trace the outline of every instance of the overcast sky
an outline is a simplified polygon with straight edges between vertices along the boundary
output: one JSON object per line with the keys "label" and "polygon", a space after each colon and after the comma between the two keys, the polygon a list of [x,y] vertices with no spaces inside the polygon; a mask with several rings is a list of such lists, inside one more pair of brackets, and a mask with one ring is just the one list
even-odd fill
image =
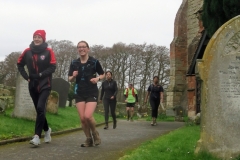
{"label": "overcast sky", "polygon": [[17,51],[22,51],[27,48],[32,40],[32,35],[35,30],[40,29],[44,29],[46,32],[46,39],[48,40],[52,39],[61,40],[67,40],[71,41],[75,44],[81,40],[86,40],[90,45],[103,45],[109,47],[111,47],[114,43],[121,42],[128,44],[132,43],[139,44],[144,44],[142,43],[161,45],[169,48],[169,46],[173,38],[174,24],[174,20],[179,7],[180,7],[182,0],[99,0],[42,0],[38,1],[26,0],[0,0],[0,61],[4,59],[9,53]]}

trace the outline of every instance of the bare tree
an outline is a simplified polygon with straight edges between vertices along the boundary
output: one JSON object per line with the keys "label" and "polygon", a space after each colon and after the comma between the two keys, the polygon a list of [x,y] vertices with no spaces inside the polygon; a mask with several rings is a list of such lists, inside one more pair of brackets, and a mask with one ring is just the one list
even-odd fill
{"label": "bare tree", "polygon": [[90,51],[90,56],[92,56],[100,61],[100,62],[102,66],[104,71],[105,71],[110,68],[107,67],[109,67],[108,65],[109,57],[108,52],[109,54],[109,48],[105,48],[104,46],[100,45],[94,45],[93,47],[92,45],[90,49],[91,53]]}
{"label": "bare tree", "polygon": [[58,77],[62,78],[66,80],[68,79],[68,72],[70,64],[72,60],[77,58],[76,46],[70,41],[64,40],[59,41],[53,40],[51,40],[47,42],[53,50],[55,54],[57,62],[56,70],[54,74],[53,73],[53,77]]}
{"label": "bare tree", "polygon": [[146,89],[152,82],[152,78],[155,76],[159,76],[161,85],[166,88],[169,80],[169,51],[166,47],[162,46],[158,46],[153,44],[148,45],[145,43],[141,45],[133,44],[127,45],[123,43],[115,43],[111,48],[107,48],[101,45],[95,45],[91,47],[91,55],[92,55],[101,61],[101,63],[105,71],[108,69],[112,71],[113,77],[117,82],[119,88],[118,101],[122,101],[123,97],[123,93],[125,88],[125,83],[132,82],[138,90],[139,99],[142,100],[144,99],[146,93]]}
{"label": "bare tree", "polygon": [[163,46],[156,46],[157,48],[156,52],[157,56],[156,58],[158,59],[158,69],[157,76],[161,77],[160,78],[160,83],[165,89],[169,83],[170,67],[169,53],[169,49]]}
{"label": "bare tree", "polygon": [[5,76],[6,78],[7,72],[4,70],[5,66],[4,68],[5,64],[4,61],[0,61],[0,84],[3,84],[4,82]]}
{"label": "bare tree", "polygon": [[[144,98],[146,94],[147,87],[152,83],[153,76],[160,76],[160,83],[165,89],[169,82],[170,63],[169,54],[169,49],[164,46],[158,46],[154,44],[131,44],[127,45],[120,42],[115,44],[111,47],[105,47],[102,45],[94,45],[90,47],[90,56],[92,56],[99,60],[104,70],[105,71],[110,70],[113,74],[113,78],[117,81],[119,92],[117,99],[119,101],[123,101],[123,91],[124,93],[126,83],[130,82],[134,83],[134,87],[138,90],[139,100],[141,103]],[[68,76],[68,72],[71,61],[78,58],[77,47],[71,41],[65,40],[58,41],[54,40],[46,41],[55,53],[57,61],[57,67],[53,77],[60,77],[67,80]],[[10,85],[15,86],[15,82],[17,70],[16,65],[17,59],[21,52],[14,52],[8,55],[4,61],[0,62],[0,83],[4,83]]]}
{"label": "bare tree", "polygon": [[147,46],[145,43],[142,47],[141,60],[141,64],[142,68],[140,72],[141,76],[140,85],[141,90],[139,92],[139,96],[141,100],[145,97],[146,92],[146,88],[151,82],[151,75],[152,75],[154,71],[153,68],[154,68],[156,64],[154,62],[154,51],[153,51],[151,46]]}
{"label": "bare tree", "polygon": [[4,72],[2,72],[4,76],[4,84],[8,86],[16,86],[17,72],[18,74],[17,64],[16,66],[17,62],[17,61],[21,53],[22,52],[13,52],[7,56],[4,61],[4,65],[2,71]]}

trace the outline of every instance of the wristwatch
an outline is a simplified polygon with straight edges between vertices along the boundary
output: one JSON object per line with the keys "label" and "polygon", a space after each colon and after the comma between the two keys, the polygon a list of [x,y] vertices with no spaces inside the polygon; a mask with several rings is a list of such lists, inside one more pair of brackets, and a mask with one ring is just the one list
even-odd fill
{"label": "wristwatch", "polygon": [[101,80],[99,76],[99,82]]}

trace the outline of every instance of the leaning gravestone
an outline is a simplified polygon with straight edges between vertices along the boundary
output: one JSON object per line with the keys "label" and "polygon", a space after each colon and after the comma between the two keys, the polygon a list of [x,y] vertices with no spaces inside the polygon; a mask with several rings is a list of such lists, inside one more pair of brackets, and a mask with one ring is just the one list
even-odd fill
{"label": "leaning gravestone", "polygon": [[238,16],[225,23],[213,36],[209,42],[204,54],[202,61],[199,61],[196,68],[202,80],[201,119],[201,135],[196,152],[203,150],[212,153],[222,159],[230,159],[240,155],[240,83],[240,16]]}
{"label": "leaning gravestone", "polygon": [[52,90],[56,91],[57,93],[58,91],[59,97],[59,107],[64,107],[66,106],[67,98],[68,100],[68,95],[70,84],[68,82],[61,78],[56,78],[52,80]]}
{"label": "leaning gravestone", "polygon": [[15,105],[14,110],[12,115],[13,117],[24,118],[32,120],[35,120],[36,118],[36,113],[34,105],[28,90],[28,83],[18,72],[17,79],[16,87],[15,98]]}

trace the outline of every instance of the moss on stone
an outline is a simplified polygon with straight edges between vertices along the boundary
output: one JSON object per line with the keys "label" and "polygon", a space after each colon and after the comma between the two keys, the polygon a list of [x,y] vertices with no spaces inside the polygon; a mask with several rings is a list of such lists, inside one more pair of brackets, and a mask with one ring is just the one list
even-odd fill
{"label": "moss on stone", "polygon": [[59,94],[57,92],[52,90],[51,93],[51,94],[53,97],[54,98],[59,98]]}

